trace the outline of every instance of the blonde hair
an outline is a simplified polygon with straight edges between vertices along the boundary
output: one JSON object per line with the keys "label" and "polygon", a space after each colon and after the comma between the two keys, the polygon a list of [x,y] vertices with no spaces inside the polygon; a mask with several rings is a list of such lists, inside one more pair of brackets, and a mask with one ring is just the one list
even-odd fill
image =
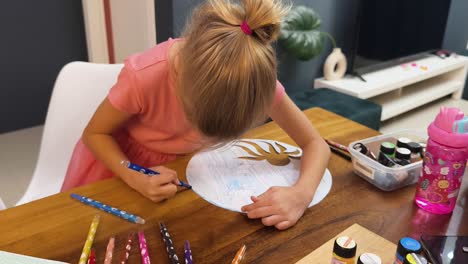
{"label": "blonde hair", "polygon": [[[241,0],[240,4],[225,0],[209,0],[195,9],[183,35],[185,41],[180,50],[177,73],[177,93],[182,103],[185,112],[188,118],[197,129],[206,136],[222,141],[229,140],[237,137],[256,124],[265,119],[274,99],[277,75],[277,66],[276,55],[271,43],[276,40],[279,33],[281,20],[287,9],[277,0]],[[244,20],[252,31],[251,36],[244,33],[240,26]]]}

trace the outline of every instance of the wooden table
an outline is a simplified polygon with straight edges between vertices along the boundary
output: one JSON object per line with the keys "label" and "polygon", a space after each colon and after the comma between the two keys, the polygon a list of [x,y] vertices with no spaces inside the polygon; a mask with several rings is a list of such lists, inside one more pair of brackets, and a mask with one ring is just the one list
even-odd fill
{"label": "wooden table", "polygon": [[[404,235],[418,236],[424,232],[434,234],[457,234],[468,235],[468,210],[463,210],[468,200],[468,188],[466,179],[453,215],[436,216],[417,209],[413,202],[415,185],[392,192],[383,192],[352,173],[352,164],[333,153],[328,167],[333,176],[333,184],[330,194],[320,203],[307,211],[297,225],[285,231],[278,231],[270,227],[265,227],[257,220],[250,220],[243,215],[216,207],[208,203],[191,191],[183,190],[173,198],[161,203],[153,203],[128,187],[120,179],[110,179],[75,189],[73,192],[88,196],[144,217],[148,223],[143,226],[133,224],[83,205],[69,198],[69,192],[59,194],[11,209],[0,211],[0,250],[74,263],[78,261],[92,217],[97,213],[102,215],[94,246],[97,252],[97,261],[101,264],[109,236],[115,235],[117,239],[114,257],[120,259],[124,241],[128,233],[142,228],[145,232],[150,250],[150,255],[154,263],[169,263],[157,227],[158,221],[164,221],[170,230],[180,258],[184,240],[190,241],[196,263],[229,263],[242,244],[247,244],[246,263],[294,263],[352,224],[357,223],[395,243]],[[306,111],[308,117],[318,129],[323,137],[347,144],[352,141],[377,135],[375,131],[317,107]],[[275,123],[270,123],[248,132],[244,137],[273,139],[293,143]],[[177,171],[181,178],[185,179],[185,167],[190,157],[185,157],[168,165]],[[140,263],[140,257],[135,242],[129,263]]]}

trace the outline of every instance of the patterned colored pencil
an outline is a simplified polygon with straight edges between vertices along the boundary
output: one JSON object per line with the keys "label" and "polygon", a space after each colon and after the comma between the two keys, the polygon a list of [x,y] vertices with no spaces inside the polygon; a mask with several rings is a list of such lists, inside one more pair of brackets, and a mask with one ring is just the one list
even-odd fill
{"label": "patterned colored pencil", "polygon": [[115,242],[115,238],[113,237],[112,236],[109,240],[106,251],[105,257],[104,264],[110,264],[112,263],[113,253]]}
{"label": "patterned colored pencil", "polygon": [[244,257],[246,249],[246,247],[244,244],[238,251],[235,256],[231,264],[240,264],[242,260]]}
{"label": "patterned colored pencil", "polygon": [[145,237],[143,231],[139,231],[138,233],[140,250],[141,255],[142,259],[142,264],[150,264],[150,260]]}
{"label": "patterned colored pencil", "polygon": [[185,264],[193,264],[193,259],[192,255],[189,241],[185,241],[184,248]]}
{"label": "patterned colored pencil", "polygon": [[342,150],[335,147],[331,145],[329,146],[331,151],[341,157],[349,161],[351,161],[352,160],[351,155],[347,152],[342,151]]}
{"label": "patterned colored pencil", "polygon": [[131,250],[132,246],[133,239],[134,237],[134,233],[130,233],[127,238],[127,240],[126,245],[124,249],[124,253],[121,259],[121,260],[120,264],[126,264],[130,255]]}
{"label": "patterned colored pencil", "polygon": [[162,239],[165,244],[167,253],[171,264],[180,264],[179,259],[175,251],[175,248],[170,235],[164,223],[161,222],[159,223],[160,227],[160,231]]}
{"label": "patterned colored pencil", "polygon": [[333,146],[344,151],[349,153],[348,147],[336,142],[326,139],[325,138],[326,143],[331,146]]}
{"label": "patterned colored pencil", "polygon": [[95,250],[93,249],[91,249],[90,255],[88,260],[88,264],[95,264],[96,262],[95,254]]}
{"label": "patterned colored pencil", "polygon": [[90,226],[86,241],[85,242],[82,253],[80,257],[79,264],[86,264],[88,260],[90,253],[91,247],[93,243],[97,228],[99,224],[100,219],[100,215],[96,215],[93,220]]}
{"label": "patterned colored pencil", "polygon": [[119,217],[131,222],[139,224],[144,224],[145,220],[138,216],[134,215],[122,210],[106,205],[100,202],[87,197],[72,193],[70,196],[74,199],[75,199],[85,204],[96,208]]}

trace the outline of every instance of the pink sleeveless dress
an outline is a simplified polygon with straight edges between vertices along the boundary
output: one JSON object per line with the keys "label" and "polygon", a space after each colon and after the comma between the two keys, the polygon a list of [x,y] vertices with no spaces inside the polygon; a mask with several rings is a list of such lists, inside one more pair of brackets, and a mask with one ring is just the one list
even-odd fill
{"label": "pink sleeveless dress", "polygon": [[[157,166],[174,160],[179,155],[191,153],[202,147],[202,137],[192,126],[188,121],[176,96],[170,72],[169,52],[170,48],[178,39],[170,39],[144,52],[128,57],[115,85],[111,88],[107,98],[114,107],[123,112],[133,114],[132,118],[118,131],[114,134],[114,138],[130,161],[146,167]],[[103,163],[96,159],[80,138],[74,149],[62,188],[62,191],[114,176],[113,172],[108,169]],[[285,92],[283,87],[278,81],[274,102],[278,102]]]}

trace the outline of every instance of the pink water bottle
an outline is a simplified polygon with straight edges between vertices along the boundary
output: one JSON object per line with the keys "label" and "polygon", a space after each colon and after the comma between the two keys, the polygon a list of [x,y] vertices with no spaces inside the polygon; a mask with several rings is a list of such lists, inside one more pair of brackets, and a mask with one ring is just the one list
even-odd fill
{"label": "pink water bottle", "polygon": [[468,156],[468,129],[465,130],[468,124],[468,119],[464,117],[464,113],[457,108],[448,108],[442,107],[434,122],[432,122],[428,128],[428,133],[429,137],[423,162],[422,172],[418,182],[415,198],[416,204],[421,208],[429,212],[437,214],[444,214],[451,213],[454,209],[463,177]]}

